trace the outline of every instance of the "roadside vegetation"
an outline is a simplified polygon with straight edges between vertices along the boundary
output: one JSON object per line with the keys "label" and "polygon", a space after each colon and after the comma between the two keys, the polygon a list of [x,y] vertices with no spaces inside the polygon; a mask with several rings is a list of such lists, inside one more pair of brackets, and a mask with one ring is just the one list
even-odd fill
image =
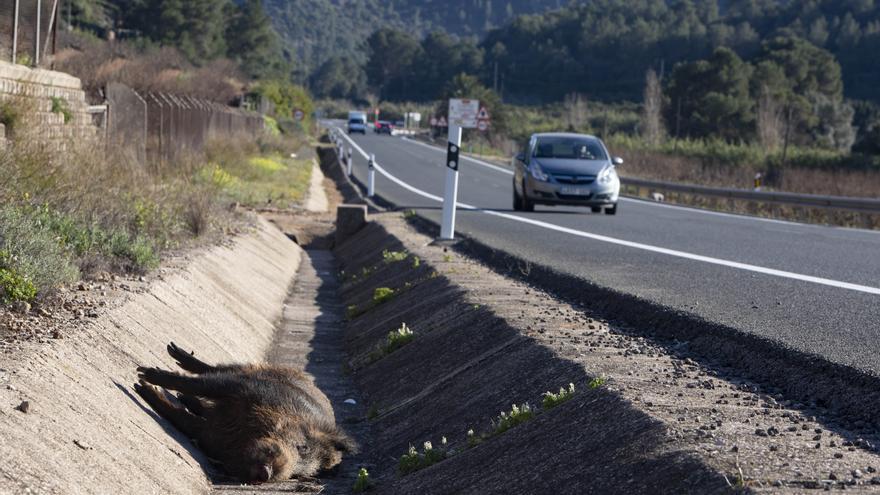
{"label": "roadside vegetation", "polygon": [[229,208],[232,203],[247,206],[288,206],[301,200],[307,186],[312,164],[287,157],[291,150],[301,146],[302,137],[244,136],[211,144],[207,156],[192,156],[153,171],[88,147],[71,144],[69,153],[56,154],[34,137],[34,123],[28,121],[20,102],[5,100],[3,113],[15,132],[6,149],[0,152],[0,303],[32,302],[60,287],[101,272],[144,273],[158,266],[163,252],[209,241],[219,235],[237,230],[242,224],[242,216]]}

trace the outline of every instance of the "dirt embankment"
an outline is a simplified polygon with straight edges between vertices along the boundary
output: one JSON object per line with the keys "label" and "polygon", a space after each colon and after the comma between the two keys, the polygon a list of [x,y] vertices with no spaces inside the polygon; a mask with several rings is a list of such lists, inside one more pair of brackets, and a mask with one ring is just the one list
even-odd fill
{"label": "dirt embankment", "polygon": [[[290,284],[300,263],[301,249],[262,219],[252,233],[235,238],[231,243],[193,255],[184,268],[159,275],[143,293],[130,295],[126,301],[107,310],[80,330],[0,357],[0,494],[43,493],[73,494],[80,493],[118,494],[127,493],[205,493],[210,488],[205,474],[214,468],[191,444],[165,422],[160,422],[132,391],[138,364],[173,368],[174,363],[165,352],[165,345],[172,340],[210,362],[261,361],[272,340]],[[30,405],[26,412],[17,409],[24,401]]]}
{"label": "dirt embankment", "polygon": [[[352,375],[366,401],[375,442],[368,446],[368,467],[380,493],[709,493],[743,489],[799,492],[816,488],[880,489],[876,432],[869,428],[858,431],[845,428],[818,409],[791,400],[737,374],[736,370],[688,358],[687,347],[651,340],[649,329],[632,329],[603,320],[588,306],[571,306],[442,247],[429,245],[431,239],[413,230],[398,212],[372,216],[373,223],[336,250],[344,282],[340,291],[350,317],[345,340]],[[402,474],[397,462],[412,444],[421,455],[425,441],[431,441],[435,458],[452,451],[444,460],[410,474]],[[493,435],[500,412],[530,402],[535,417],[502,433]],[[543,395],[573,383],[575,392],[569,400],[549,410],[542,410]],[[414,335],[395,350],[388,337],[405,323]]]}

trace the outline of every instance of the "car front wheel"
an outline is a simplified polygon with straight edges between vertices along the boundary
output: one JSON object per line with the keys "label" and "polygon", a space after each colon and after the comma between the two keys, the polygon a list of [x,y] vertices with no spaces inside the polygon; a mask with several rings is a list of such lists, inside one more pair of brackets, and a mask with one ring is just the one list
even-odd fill
{"label": "car front wheel", "polygon": [[604,213],[607,215],[616,215],[617,211],[617,204],[612,205],[614,206],[608,207],[604,208]]}

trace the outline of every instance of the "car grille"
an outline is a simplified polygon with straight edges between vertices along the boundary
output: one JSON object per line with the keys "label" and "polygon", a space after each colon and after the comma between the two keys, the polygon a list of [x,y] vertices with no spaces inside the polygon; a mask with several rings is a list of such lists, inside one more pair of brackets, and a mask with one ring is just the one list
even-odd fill
{"label": "car grille", "polygon": [[595,181],[595,176],[585,176],[563,175],[553,174],[553,178],[559,183],[564,184],[579,185],[590,184]]}

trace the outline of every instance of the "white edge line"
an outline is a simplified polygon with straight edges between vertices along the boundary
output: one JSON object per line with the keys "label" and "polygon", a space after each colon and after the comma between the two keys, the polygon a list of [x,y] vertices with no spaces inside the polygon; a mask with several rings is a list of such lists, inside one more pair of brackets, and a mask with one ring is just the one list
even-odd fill
{"label": "white edge line", "polygon": [[[680,210],[702,214],[747,221],[755,221],[818,229],[832,229],[865,234],[880,235],[880,231],[863,229],[852,227],[847,227],[811,224],[785,220],[765,218],[755,216],[721,212],[692,207],[662,203],[640,198],[627,197],[621,196],[622,201],[637,203],[649,206]],[[499,172],[509,175],[515,175],[511,170],[477,159],[464,155],[464,159]],[[442,148],[403,136],[401,140],[440,152],[445,152]]]}
{"label": "white edge line", "polygon": [[[541,221],[490,210],[481,210],[474,206],[458,202],[457,206],[470,210],[476,210],[481,213],[532,225],[559,232],[608,243],[661,254],[773,276],[839,288],[876,295],[880,295],[880,288],[867,286],[807,275],[705,256],[671,249],[624,240],[607,236],[580,231]],[[377,164],[375,164],[376,170],[391,181],[418,195],[442,203],[443,198],[423,191],[404,182],[389,173]],[[359,151],[364,158],[369,157],[353,140],[340,131],[341,135]]]}

